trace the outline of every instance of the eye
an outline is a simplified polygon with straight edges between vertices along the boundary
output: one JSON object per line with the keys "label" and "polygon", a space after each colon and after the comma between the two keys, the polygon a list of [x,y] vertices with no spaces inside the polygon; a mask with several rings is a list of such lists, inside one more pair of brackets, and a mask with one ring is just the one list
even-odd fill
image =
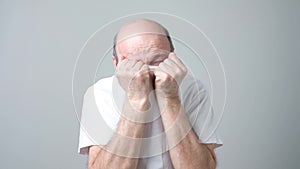
{"label": "eye", "polygon": [[154,66],[158,66],[162,61],[154,61],[156,62],[152,62],[150,65]]}

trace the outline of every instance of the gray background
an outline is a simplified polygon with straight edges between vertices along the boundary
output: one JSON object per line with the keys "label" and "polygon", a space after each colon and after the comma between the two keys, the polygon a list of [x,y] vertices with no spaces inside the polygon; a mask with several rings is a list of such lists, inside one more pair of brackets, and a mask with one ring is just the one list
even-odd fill
{"label": "gray background", "polygon": [[[91,34],[100,27],[113,19],[132,13],[150,11],[156,11],[170,13],[187,19],[202,29],[211,39],[215,45],[223,62],[227,78],[227,99],[224,117],[219,129],[219,133],[224,143],[222,148],[217,149],[219,169],[280,169],[284,168],[291,169],[299,168],[300,150],[298,143],[300,139],[300,89],[300,67],[299,47],[300,41],[300,1],[212,1],[208,2],[200,1],[181,2],[167,1],[153,1],[149,2],[131,1],[122,2],[112,1],[32,1],[0,0],[0,97],[1,110],[0,119],[0,148],[1,152],[0,163],[0,168],[49,169],[63,169],[67,168],[82,169],[86,167],[86,156],[77,155],[79,123],[72,103],[72,74],[75,61],[80,49]],[[81,82],[87,87],[92,84],[89,82]],[[78,96],[82,95],[84,91],[79,91]]]}

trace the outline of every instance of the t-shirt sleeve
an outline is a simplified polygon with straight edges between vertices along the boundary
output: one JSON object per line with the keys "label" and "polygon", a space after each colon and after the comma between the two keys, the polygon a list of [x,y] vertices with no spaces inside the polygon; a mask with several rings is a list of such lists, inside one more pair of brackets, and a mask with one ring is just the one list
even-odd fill
{"label": "t-shirt sleeve", "polygon": [[207,90],[204,86],[201,81],[197,80],[194,80],[194,82],[190,83],[187,88],[184,95],[184,107],[189,120],[193,128],[193,130],[196,134],[200,142],[206,144],[214,144],[214,147],[218,147],[222,145],[223,144],[216,131],[220,117],[217,116],[214,112],[213,107],[210,100],[209,94]]}
{"label": "t-shirt sleeve", "polygon": [[93,145],[106,145],[112,136],[112,131],[108,126],[101,115],[98,108],[99,105],[97,105],[95,96],[95,92],[93,87],[90,87],[86,92],[84,96],[80,124],[80,133],[79,140],[78,153],[83,154],[88,154],[89,147]]}
{"label": "t-shirt sleeve", "polygon": [[80,127],[80,133],[79,140],[78,153],[81,154],[88,154],[89,146],[94,145],[96,144],[89,138],[89,137],[84,130],[83,127]]}

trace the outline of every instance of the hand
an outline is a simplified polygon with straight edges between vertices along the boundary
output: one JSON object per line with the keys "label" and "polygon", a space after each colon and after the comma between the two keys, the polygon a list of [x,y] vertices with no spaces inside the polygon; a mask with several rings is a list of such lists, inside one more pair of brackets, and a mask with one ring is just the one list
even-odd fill
{"label": "hand", "polygon": [[178,90],[179,87],[181,82],[185,76],[187,72],[187,69],[181,60],[177,57],[175,53],[170,53],[168,57],[164,61],[159,64],[158,68],[154,70],[155,80],[155,90],[157,97],[162,98],[178,98],[179,95]]}
{"label": "hand", "polygon": [[151,80],[149,67],[147,65],[140,61],[124,59],[122,62],[120,62],[117,68],[116,72],[116,76],[121,86],[125,91],[127,95],[128,99],[129,102],[134,109],[140,111],[146,111],[148,108],[149,104],[149,100],[148,98],[151,91],[153,89],[152,84],[152,80]]}

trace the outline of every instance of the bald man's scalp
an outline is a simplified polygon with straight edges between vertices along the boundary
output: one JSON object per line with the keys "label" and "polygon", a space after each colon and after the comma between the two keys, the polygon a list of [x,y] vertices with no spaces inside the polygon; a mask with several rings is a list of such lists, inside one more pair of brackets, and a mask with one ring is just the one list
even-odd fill
{"label": "bald man's scalp", "polygon": [[117,42],[127,38],[129,38],[133,36],[145,34],[153,34],[167,36],[167,34],[166,30],[163,26],[156,22],[151,20],[145,19],[140,19],[136,20],[129,22],[122,26],[117,35]]}
{"label": "bald man's scalp", "polygon": [[115,58],[117,62],[118,60],[117,50],[116,48],[117,44],[131,37],[138,36],[145,34],[150,34],[159,35],[167,37],[168,40],[170,44],[170,51],[172,52],[174,51],[174,47],[168,31],[167,29],[160,24],[152,20],[146,19],[138,19],[129,22],[125,24],[120,28],[119,32],[115,35],[113,45],[113,55]]}

